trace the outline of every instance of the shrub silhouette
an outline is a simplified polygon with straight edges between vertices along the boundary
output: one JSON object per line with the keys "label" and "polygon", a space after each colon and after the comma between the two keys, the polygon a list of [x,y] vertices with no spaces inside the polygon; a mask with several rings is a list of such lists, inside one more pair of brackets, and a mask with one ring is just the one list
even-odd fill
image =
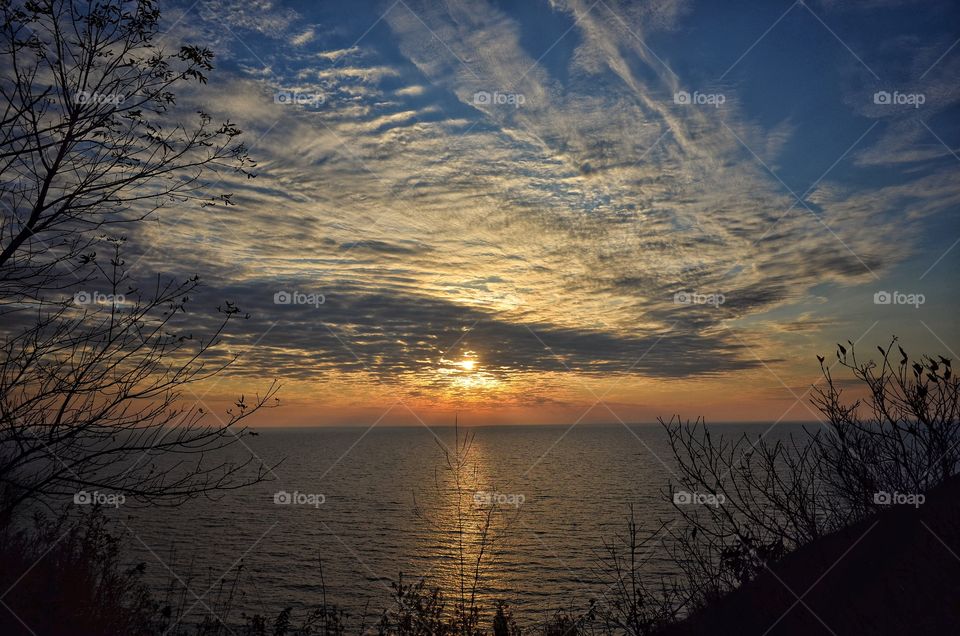
{"label": "shrub silhouette", "polygon": [[61,516],[52,519],[37,515],[30,527],[18,529],[8,522],[0,530],[0,585],[6,592],[2,601],[7,607],[0,614],[0,633],[10,634],[30,633],[23,628],[25,623],[37,634],[56,634],[69,633],[84,636],[104,634],[152,635],[163,612],[142,582],[143,566],[123,567],[119,559],[120,541],[108,531],[105,518],[97,511],[79,520]]}
{"label": "shrub silhouette", "polygon": [[[752,440],[746,433],[736,438],[715,437],[702,420],[682,425],[678,417],[664,423],[677,464],[680,483],[671,485],[669,496],[682,489],[719,498],[723,505],[692,506],[673,504],[685,523],[672,534],[668,549],[684,572],[687,608],[705,605],[750,580],[789,552],[878,512],[891,494],[919,496],[957,474],[960,457],[960,390],[948,358],[924,356],[912,361],[894,337],[878,361],[858,359],[853,343],[838,345],[835,364],[829,365],[819,356],[824,385],[815,387],[812,402],[824,418],[819,427],[805,427],[803,434],[772,442],[763,434]],[[866,397],[844,400],[844,383],[834,377],[833,367],[845,368]]]}

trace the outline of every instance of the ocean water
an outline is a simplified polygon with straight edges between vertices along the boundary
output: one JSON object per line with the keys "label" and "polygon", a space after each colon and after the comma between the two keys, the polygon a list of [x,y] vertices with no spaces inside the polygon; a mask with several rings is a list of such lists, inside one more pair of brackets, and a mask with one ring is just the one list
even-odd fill
{"label": "ocean water", "polygon": [[[147,563],[147,580],[158,586],[176,578],[188,584],[187,606],[194,604],[193,617],[203,616],[216,593],[216,580],[240,574],[231,620],[242,612],[264,612],[271,616],[284,607],[305,608],[319,604],[322,594],[358,617],[366,612],[368,624],[389,602],[391,585],[402,573],[405,583],[420,579],[454,593],[459,590],[461,567],[470,583],[479,557],[478,598],[489,607],[498,598],[509,602],[516,614],[532,621],[559,608],[585,609],[591,599],[602,599],[612,581],[602,567],[605,546],[624,535],[631,506],[639,526],[651,532],[678,517],[664,495],[675,468],[665,432],[659,426],[535,426],[460,428],[460,441],[473,436],[464,462],[457,471],[454,428],[364,428],[259,429],[261,435],[242,438],[250,450],[236,445],[231,452],[234,460],[242,460],[251,453],[273,469],[270,480],[213,500],[194,500],[178,508],[120,511],[122,521],[136,539],[128,542],[130,559]],[[642,550],[642,570],[655,580],[676,573],[672,564],[655,544]],[[723,425],[726,433],[760,435],[769,425]],[[777,437],[797,428],[783,423],[769,435]]]}

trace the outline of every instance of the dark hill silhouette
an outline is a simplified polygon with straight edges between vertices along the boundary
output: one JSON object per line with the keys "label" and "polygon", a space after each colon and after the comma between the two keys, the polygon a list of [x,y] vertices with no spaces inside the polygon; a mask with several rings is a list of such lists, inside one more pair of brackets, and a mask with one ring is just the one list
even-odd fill
{"label": "dark hill silhouette", "polygon": [[932,635],[960,634],[960,477],[954,477],[928,493],[922,506],[895,506],[861,522],[826,536],[789,554],[759,577],[682,621],[661,631],[664,636],[736,636],[901,635],[905,634]]}

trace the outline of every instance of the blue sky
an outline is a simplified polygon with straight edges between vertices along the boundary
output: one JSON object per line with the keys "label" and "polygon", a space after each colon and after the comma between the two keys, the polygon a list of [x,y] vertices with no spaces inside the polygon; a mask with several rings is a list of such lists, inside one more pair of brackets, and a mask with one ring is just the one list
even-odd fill
{"label": "blue sky", "polygon": [[[209,85],[186,99],[236,120],[259,163],[257,180],[226,182],[239,204],[225,210],[169,216],[146,235],[139,265],[150,270],[202,272],[210,298],[233,297],[253,316],[227,343],[241,358],[237,375],[285,379],[294,421],[363,423],[400,404],[385,420],[442,419],[458,408],[484,421],[648,420],[675,412],[718,419],[813,419],[801,395],[820,373],[813,357],[850,338],[870,352],[896,333],[909,349],[948,354],[959,345],[956,319],[960,146],[960,12],[949,2],[775,3],[642,2],[374,2],[278,3],[264,0],[250,3],[198,2],[165,9],[166,42],[201,41],[217,52],[218,68]],[[279,291],[323,294],[323,306],[273,303]],[[891,304],[874,304],[881,291],[902,292]]]}

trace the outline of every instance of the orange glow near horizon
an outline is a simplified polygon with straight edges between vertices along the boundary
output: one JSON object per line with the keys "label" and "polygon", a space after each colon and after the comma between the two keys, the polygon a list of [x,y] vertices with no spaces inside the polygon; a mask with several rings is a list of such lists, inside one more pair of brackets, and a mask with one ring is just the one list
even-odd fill
{"label": "orange glow near horizon", "polygon": [[[261,411],[248,421],[253,426],[421,426],[451,425],[458,415],[462,425],[586,424],[651,423],[676,416],[692,420],[703,416],[711,422],[784,421],[816,421],[818,414],[810,402],[813,392],[807,389],[820,380],[819,367],[793,372],[786,361],[775,367],[784,385],[777,382],[766,368],[699,378],[660,379],[622,374],[592,374],[573,372],[509,372],[485,365],[482,356],[472,352],[423,365],[417,373],[396,374],[389,383],[366,373],[328,373],[325,382],[286,381],[280,392],[280,408]],[[269,383],[250,376],[223,378],[208,396],[201,390],[206,410],[215,412],[230,407],[239,394],[251,395]],[[848,388],[849,398],[859,397],[852,388]]]}

